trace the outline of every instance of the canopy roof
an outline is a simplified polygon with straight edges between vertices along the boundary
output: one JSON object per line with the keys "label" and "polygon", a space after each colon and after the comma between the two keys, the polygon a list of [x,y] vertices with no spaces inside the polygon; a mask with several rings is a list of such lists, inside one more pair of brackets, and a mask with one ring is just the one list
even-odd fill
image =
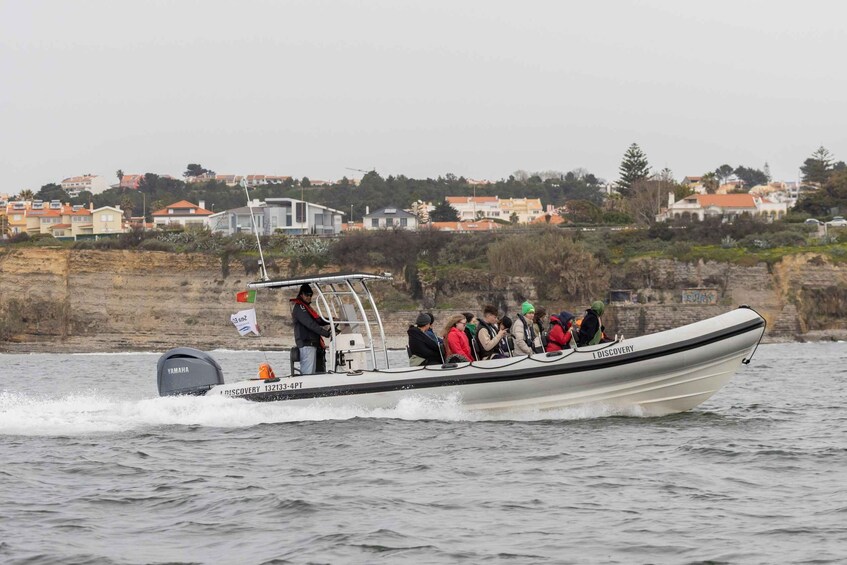
{"label": "canopy roof", "polygon": [[299,286],[303,284],[313,284],[322,285],[338,283],[349,281],[351,282],[371,280],[392,280],[391,275],[379,275],[359,273],[343,274],[345,273],[333,273],[331,274],[319,275],[308,277],[303,277],[292,279],[265,281],[258,281],[247,284],[247,287],[251,289],[268,288],[282,288],[286,287]]}

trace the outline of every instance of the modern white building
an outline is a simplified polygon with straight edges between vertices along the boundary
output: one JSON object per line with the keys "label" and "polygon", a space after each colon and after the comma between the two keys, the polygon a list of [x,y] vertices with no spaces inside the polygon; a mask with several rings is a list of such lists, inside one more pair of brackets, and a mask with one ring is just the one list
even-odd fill
{"label": "modern white building", "polygon": [[539,198],[515,198],[501,199],[497,196],[449,196],[445,199],[459,214],[460,221],[469,221],[481,218],[501,219],[509,221],[514,213],[517,218],[518,223],[527,224],[532,222],[543,214],[544,210]]}
{"label": "modern white building", "polygon": [[253,233],[253,221],[260,235],[270,235],[274,233],[293,235],[334,235],[340,233],[343,219],[344,213],[324,206],[291,198],[269,198],[262,202],[255,199],[250,205],[213,214],[209,218],[209,227],[213,231],[229,235],[236,233]]}
{"label": "modern white building", "polygon": [[480,215],[484,218],[501,218],[500,202],[498,196],[448,196],[446,199],[447,203],[455,209],[458,213],[460,221],[471,221],[476,219]]}
{"label": "modern white building", "polygon": [[110,188],[109,183],[104,177],[95,175],[86,174],[86,175],[71,177],[64,179],[60,183],[63,190],[72,195],[77,195],[83,191],[87,191],[93,194],[99,194]]}

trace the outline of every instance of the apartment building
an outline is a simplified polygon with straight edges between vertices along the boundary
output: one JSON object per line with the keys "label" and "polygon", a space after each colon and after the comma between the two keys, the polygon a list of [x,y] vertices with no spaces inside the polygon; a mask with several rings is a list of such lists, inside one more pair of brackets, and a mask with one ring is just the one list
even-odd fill
{"label": "apartment building", "polygon": [[77,195],[83,191],[87,191],[93,194],[99,194],[110,188],[107,180],[102,176],[86,174],[86,175],[77,176],[66,178],[61,181],[61,186],[68,194]]}

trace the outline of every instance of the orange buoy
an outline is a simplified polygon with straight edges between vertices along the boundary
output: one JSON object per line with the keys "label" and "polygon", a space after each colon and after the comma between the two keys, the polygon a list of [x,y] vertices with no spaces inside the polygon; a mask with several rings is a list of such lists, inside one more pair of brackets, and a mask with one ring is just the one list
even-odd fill
{"label": "orange buoy", "polygon": [[267,380],[276,378],[274,372],[269,363],[261,363],[259,366],[259,370],[258,375],[260,380]]}

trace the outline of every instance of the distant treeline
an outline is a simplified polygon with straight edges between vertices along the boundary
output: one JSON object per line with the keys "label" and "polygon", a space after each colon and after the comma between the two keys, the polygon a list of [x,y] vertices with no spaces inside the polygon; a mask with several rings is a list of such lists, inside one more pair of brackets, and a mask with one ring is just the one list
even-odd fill
{"label": "distant treeline", "polygon": [[[446,196],[498,196],[502,198],[540,198],[544,205],[560,206],[569,201],[582,201],[599,208],[603,201],[602,183],[592,174],[574,172],[563,174],[556,178],[542,178],[538,174],[519,178],[514,176],[491,184],[473,186],[464,178],[449,174],[435,179],[414,179],[401,175],[384,177],[373,171],[365,174],[357,186],[345,178],[330,186],[312,187],[307,178],[299,181],[293,179],[283,184],[264,185],[249,189],[250,198],[263,200],[269,197],[283,197],[300,198],[338,210],[360,221],[368,207],[371,211],[388,206],[407,208],[414,202],[419,200],[436,204],[444,201]],[[114,188],[96,195],[84,192],[72,199],[58,184],[47,184],[34,197],[45,201],[54,200],[88,205],[92,201],[95,207],[113,206],[132,211],[130,215],[139,216],[146,211],[148,218],[151,212],[183,199],[196,203],[204,201],[206,209],[220,211],[247,205],[244,189],[238,186],[233,187],[214,181],[187,183],[181,180],[146,173],[138,189]]]}

